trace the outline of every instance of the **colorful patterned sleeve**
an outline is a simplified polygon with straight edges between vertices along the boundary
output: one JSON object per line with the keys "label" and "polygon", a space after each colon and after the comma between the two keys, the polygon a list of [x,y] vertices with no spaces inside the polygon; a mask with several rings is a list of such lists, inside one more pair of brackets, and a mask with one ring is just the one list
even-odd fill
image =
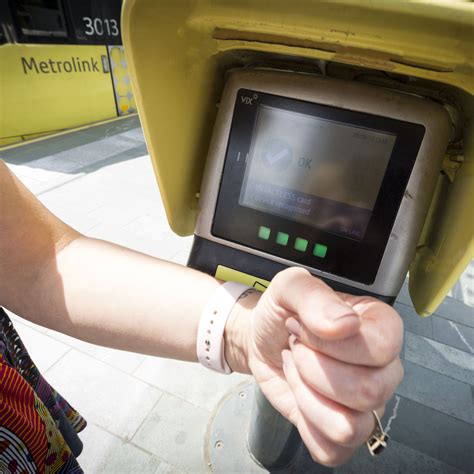
{"label": "colorful patterned sleeve", "polygon": [[32,473],[83,473],[76,459],[82,449],[82,444],[77,435],[86,425],[85,421],[44,379],[32,361],[7,314],[0,307],[0,472],[8,472],[13,474]]}

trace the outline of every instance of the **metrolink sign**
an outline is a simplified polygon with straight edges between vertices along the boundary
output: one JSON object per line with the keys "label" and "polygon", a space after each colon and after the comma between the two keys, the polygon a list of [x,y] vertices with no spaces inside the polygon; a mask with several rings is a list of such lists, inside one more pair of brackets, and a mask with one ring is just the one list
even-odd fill
{"label": "metrolink sign", "polygon": [[50,74],[77,73],[102,72],[99,68],[100,62],[92,57],[85,59],[77,57],[72,57],[66,60],[56,60],[49,58],[42,60],[38,60],[33,57],[21,57],[21,63],[24,74]]}

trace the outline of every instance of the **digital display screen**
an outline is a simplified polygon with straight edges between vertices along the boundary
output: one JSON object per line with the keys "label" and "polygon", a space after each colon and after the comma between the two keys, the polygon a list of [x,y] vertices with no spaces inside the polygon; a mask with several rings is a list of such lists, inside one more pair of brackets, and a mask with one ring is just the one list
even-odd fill
{"label": "digital display screen", "polygon": [[322,230],[355,240],[362,240],[366,232],[389,160],[396,140],[395,134],[357,127],[304,114],[262,105],[258,110],[246,166],[244,179],[239,199],[241,205],[303,223]]}

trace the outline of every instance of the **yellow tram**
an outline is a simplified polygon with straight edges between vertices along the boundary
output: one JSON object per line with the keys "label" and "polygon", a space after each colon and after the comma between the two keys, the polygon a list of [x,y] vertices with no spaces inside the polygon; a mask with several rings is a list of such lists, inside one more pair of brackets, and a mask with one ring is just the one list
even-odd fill
{"label": "yellow tram", "polygon": [[122,0],[0,0],[0,147],[62,130],[97,122],[136,112],[136,108],[123,49],[120,25]]}

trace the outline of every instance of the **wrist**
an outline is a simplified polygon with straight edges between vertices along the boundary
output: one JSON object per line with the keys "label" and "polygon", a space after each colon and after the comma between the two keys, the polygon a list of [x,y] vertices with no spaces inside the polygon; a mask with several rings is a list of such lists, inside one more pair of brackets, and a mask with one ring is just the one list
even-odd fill
{"label": "wrist", "polygon": [[226,324],[224,332],[225,356],[227,363],[234,372],[238,372],[246,374],[251,374],[248,363],[249,357],[250,337],[250,333],[252,322],[252,313],[261,295],[257,290],[249,289],[240,296],[233,307]]}

